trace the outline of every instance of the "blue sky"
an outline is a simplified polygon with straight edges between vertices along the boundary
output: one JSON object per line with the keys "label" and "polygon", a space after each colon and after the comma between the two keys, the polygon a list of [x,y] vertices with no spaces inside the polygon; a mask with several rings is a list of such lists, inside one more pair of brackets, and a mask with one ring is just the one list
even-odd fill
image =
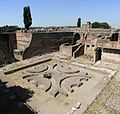
{"label": "blue sky", "polygon": [[116,26],[120,27],[120,0],[1,0],[0,3],[0,26],[9,25],[17,25],[21,27],[23,27],[24,26],[23,21],[23,7],[26,6],[30,6],[31,11],[33,20],[33,22],[32,26],[51,26],[55,25],[56,27],[58,25],[63,26],[61,25],[70,26],[75,26],[76,24],[77,19],[80,17],[82,18],[82,23],[84,23],[87,21],[95,22],[96,21],[102,22],[105,21],[107,22],[114,27]]}

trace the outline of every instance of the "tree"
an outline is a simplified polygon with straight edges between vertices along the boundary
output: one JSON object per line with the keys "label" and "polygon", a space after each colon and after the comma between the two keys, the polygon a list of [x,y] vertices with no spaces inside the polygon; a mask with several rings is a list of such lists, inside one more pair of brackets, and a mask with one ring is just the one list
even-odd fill
{"label": "tree", "polygon": [[24,8],[23,16],[24,20],[24,24],[26,29],[29,30],[29,28],[32,24],[32,19],[31,15],[30,8],[31,7],[27,6],[25,7]]}
{"label": "tree", "polygon": [[7,26],[0,27],[0,32],[15,32],[16,30],[20,30],[22,29],[17,26],[11,26],[5,25]]}
{"label": "tree", "polygon": [[100,28],[100,26],[101,26],[99,22],[95,22],[93,23],[92,24],[92,28]]}
{"label": "tree", "polygon": [[77,25],[77,27],[81,27],[81,18],[78,18]]}
{"label": "tree", "polygon": [[101,22],[96,22],[92,23],[92,28],[97,28],[110,29],[111,28],[109,24],[105,22],[99,23]]}
{"label": "tree", "polygon": [[101,28],[106,29],[110,29],[111,28],[109,24],[105,22],[102,22],[101,24]]}

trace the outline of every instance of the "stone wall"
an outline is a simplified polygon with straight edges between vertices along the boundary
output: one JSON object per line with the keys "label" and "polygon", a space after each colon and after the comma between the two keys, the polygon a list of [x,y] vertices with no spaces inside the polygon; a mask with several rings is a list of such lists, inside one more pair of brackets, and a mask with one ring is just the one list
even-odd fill
{"label": "stone wall", "polygon": [[99,47],[106,48],[116,49],[120,49],[120,41],[111,41],[108,39],[98,39],[96,44],[98,48]]}
{"label": "stone wall", "polygon": [[68,46],[64,44],[61,45],[59,50],[61,54],[71,57],[72,57],[72,46],[69,46],[68,44]]}
{"label": "stone wall", "polygon": [[19,49],[23,51],[28,47],[29,47],[32,37],[32,33],[24,33],[18,32],[16,33],[17,45],[17,49]]}
{"label": "stone wall", "polygon": [[102,52],[102,60],[114,60],[112,59],[116,60],[120,60],[120,49],[114,49],[104,48]]}
{"label": "stone wall", "polygon": [[84,54],[84,44],[79,44],[71,45],[63,44],[60,46],[60,50],[59,50],[61,54],[71,57],[75,58],[79,56]]}
{"label": "stone wall", "polygon": [[15,33],[1,33],[0,36],[0,65],[6,64],[10,63],[14,61],[13,51],[16,47],[17,49],[16,44],[16,38]]}
{"label": "stone wall", "polygon": [[73,52],[73,58],[80,57],[78,56],[84,55],[84,52],[85,44],[80,44],[78,48]]}
{"label": "stone wall", "polygon": [[92,28],[92,26],[91,22],[87,22],[86,24],[82,24],[82,28],[87,29]]}
{"label": "stone wall", "polygon": [[23,53],[23,59],[29,58],[36,55],[40,55],[45,53],[49,53],[52,52],[57,51],[59,50],[59,46],[64,43],[69,42],[71,43],[72,41],[73,36],[73,32],[55,32],[53,33],[34,33],[32,34],[32,38],[29,45],[27,47]]}
{"label": "stone wall", "polygon": [[[68,29],[68,32],[62,31],[61,32],[59,31],[53,32],[55,31],[50,32],[34,33],[27,33],[19,32],[19,31],[16,33],[6,33],[0,34],[0,58],[3,59],[3,55],[6,60],[10,58],[14,58],[13,55],[13,51],[14,49],[18,49],[22,51],[23,53],[22,52],[23,59],[29,58],[34,56],[52,52],[54,51],[58,51],[60,45],[69,42],[70,44],[74,41],[74,37],[76,38],[75,43],[76,41],[76,40],[80,38],[80,42],[79,43],[85,44],[84,49],[84,53],[87,54],[92,54],[93,56],[94,50],[97,47],[107,48],[110,49],[116,49],[116,50],[120,49],[120,32],[118,31],[117,30],[118,36],[118,41],[111,41],[108,39],[102,39],[102,40],[97,38],[98,35],[109,36],[110,36],[111,33],[117,33],[115,32],[111,32],[111,29],[96,29],[86,28],[88,29],[82,28],[70,28],[72,29]],[[72,48],[66,48],[63,52],[67,53],[69,56],[73,56],[73,53],[78,47],[77,48],[73,46]],[[107,56],[109,54],[104,52],[105,53],[103,57]],[[82,50],[82,48],[79,49]],[[77,50],[76,54],[78,52]],[[72,52],[72,55],[71,54]],[[116,57],[116,54],[115,55]]]}
{"label": "stone wall", "polygon": [[87,28],[89,29],[83,28],[79,28],[75,27],[77,28],[70,28],[69,31],[74,32],[85,32],[96,33],[103,34],[107,34],[111,33],[111,29],[107,29],[95,28]]}
{"label": "stone wall", "polygon": [[102,54],[102,49],[98,47],[96,47],[94,51],[94,61],[93,59],[94,63],[100,60],[101,60],[102,56],[101,58]]}
{"label": "stone wall", "polygon": [[[59,50],[59,46],[62,44],[69,42],[71,43],[73,38],[76,34],[76,33],[80,35],[80,40],[84,42],[81,43],[86,43],[87,41],[88,45],[90,42],[90,45],[92,49],[91,51],[93,51],[94,47],[92,47],[94,45],[93,41],[91,44],[91,40],[95,40],[96,39],[98,34],[106,35],[110,35],[111,30],[109,29],[90,29],[78,28],[74,28],[74,32],[52,32],[36,33],[16,33],[17,41],[17,48],[23,51],[23,59],[29,58],[36,55],[40,55],[46,53],[48,53]],[[68,55],[70,55],[69,52],[71,51],[67,48],[66,47],[66,51],[68,51]],[[86,52],[88,51],[87,49]]]}
{"label": "stone wall", "polygon": [[[40,55],[45,53],[49,53],[54,51],[58,51],[61,44],[68,43],[66,42],[72,43],[75,36],[79,36],[80,40],[79,44],[80,43],[86,44],[85,45],[84,52],[85,54],[89,54],[94,53],[94,48],[98,46],[98,47],[102,47],[107,48],[105,47],[116,49],[120,49],[120,34],[118,31],[119,35],[118,42],[114,41],[110,42],[109,40],[97,40],[97,44],[96,45],[96,40],[98,35],[109,36],[111,33],[111,29],[94,29],[88,28],[90,29],[78,28],[72,28],[74,29],[69,29],[68,32],[63,32],[65,31],[60,32],[60,31],[53,32],[35,33],[29,33],[17,32],[15,36],[15,32],[14,35],[9,33],[3,36],[6,38],[8,38],[8,41],[7,46],[10,53],[13,54],[13,50],[16,49],[22,50],[23,54],[22,53],[23,59],[24,59],[32,57],[36,55]],[[66,48],[66,50],[71,53],[69,49]],[[74,52],[73,49],[72,51]],[[70,55],[69,53],[67,54]]]}
{"label": "stone wall", "polygon": [[73,33],[79,33],[81,37],[81,40],[85,41],[88,40],[88,41],[94,39],[96,39],[98,35],[107,36],[109,36],[111,33],[111,29],[89,29],[79,28],[75,28],[70,30],[75,32]]}

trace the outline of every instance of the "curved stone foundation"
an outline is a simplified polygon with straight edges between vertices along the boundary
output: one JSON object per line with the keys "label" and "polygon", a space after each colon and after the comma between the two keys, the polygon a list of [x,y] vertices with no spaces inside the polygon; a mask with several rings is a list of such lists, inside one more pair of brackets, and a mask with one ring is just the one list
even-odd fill
{"label": "curved stone foundation", "polygon": [[27,72],[32,73],[40,73],[45,71],[48,70],[48,65],[44,64],[42,65],[40,65],[32,68],[28,70],[27,71]]}
{"label": "curved stone foundation", "polygon": [[[47,91],[54,97],[55,97],[59,94],[62,94],[67,97],[69,94],[74,92],[74,87],[81,87],[84,83],[84,82],[89,80],[91,77],[87,74],[89,73],[82,72],[81,73],[79,68],[77,68],[77,69],[70,65],[55,64],[42,64],[35,66],[27,70],[22,74],[24,74],[23,79],[27,80],[27,82],[32,84],[36,86],[35,87],[39,88],[47,92]],[[50,75],[51,78],[48,78],[44,75]]]}
{"label": "curved stone foundation", "polygon": [[55,66],[53,68],[57,71],[62,73],[71,74],[79,73],[81,71],[73,69],[71,66],[67,66],[59,65],[55,64]]}

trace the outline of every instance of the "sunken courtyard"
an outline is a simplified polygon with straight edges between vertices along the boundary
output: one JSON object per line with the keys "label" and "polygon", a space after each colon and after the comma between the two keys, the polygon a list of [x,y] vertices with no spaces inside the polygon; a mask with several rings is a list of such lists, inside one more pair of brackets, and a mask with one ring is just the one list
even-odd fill
{"label": "sunken courtyard", "polygon": [[[120,96],[120,83],[119,85],[120,79],[120,30],[104,29],[96,29],[90,28],[90,22],[85,25],[89,28],[71,28],[66,30],[50,31],[43,32],[37,31],[29,31],[26,33],[23,31],[18,31],[15,33],[4,33],[0,34],[1,52],[0,61],[1,59],[0,78],[0,95],[2,96],[0,99],[0,111],[3,114],[53,114],[105,114],[117,114],[120,110]],[[6,106],[8,110],[6,113]],[[5,63],[9,60],[8,64]]]}
{"label": "sunken courtyard", "polygon": [[[37,57],[27,60],[9,65],[3,69],[4,73],[1,76],[2,81],[7,82],[7,86],[10,87],[14,86],[18,86],[32,90],[34,92],[31,98],[25,102],[33,109],[33,110],[39,114],[71,114],[73,113],[78,114],[83,113],[103,89],[110,79],[114,74],[113,71],[111,74],[111,71],[94,67],[83,66],[80,64],[76,62],[71,62],[53,57],[49,57],[53,55],[48,55],[50,56],[41,57]],[[23,100],[26,95],[26,92],[19,91],[19,88],[18,90],[14,90]],[[75,109],[72,108],[74,107]]]}

